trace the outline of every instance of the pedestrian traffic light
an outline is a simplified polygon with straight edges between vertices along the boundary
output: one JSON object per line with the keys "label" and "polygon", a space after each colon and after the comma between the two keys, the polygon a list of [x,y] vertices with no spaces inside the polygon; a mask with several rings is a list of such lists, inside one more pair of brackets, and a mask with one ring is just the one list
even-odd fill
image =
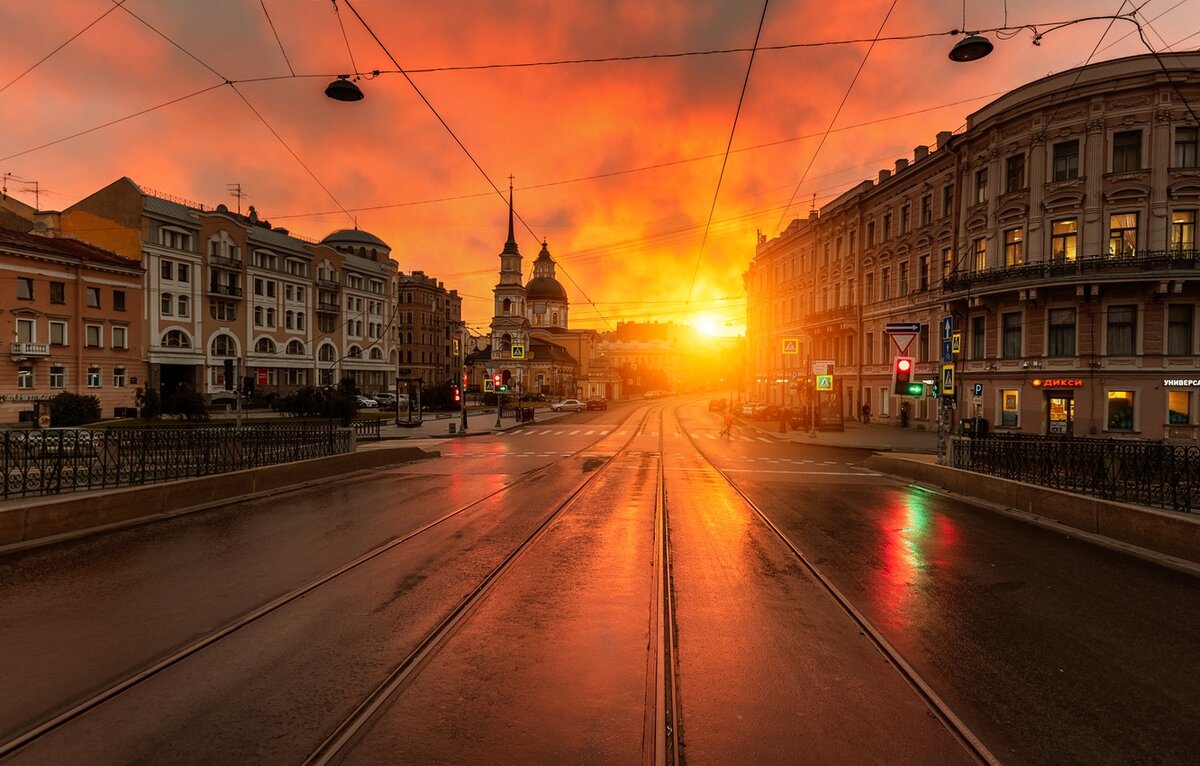
{"label": "pedestrian traffic light", "polygon": [[453,402],[457,403],[461,402],[461,395],[459,386],[453,386]]}
{"label": "pedestrian traffic light", "polygon": [[909,357],[895,357],[893,364],[893,391],[895,395],[904,396],[920,396],[923,392],[923,385],[913,381],[914,369],[914,359]]}
{"label": "pedestrian traffic light", "polygon": [[502,381],[502,376],[499,372],[492,375],[493,390],[497,392],[501,391]]}

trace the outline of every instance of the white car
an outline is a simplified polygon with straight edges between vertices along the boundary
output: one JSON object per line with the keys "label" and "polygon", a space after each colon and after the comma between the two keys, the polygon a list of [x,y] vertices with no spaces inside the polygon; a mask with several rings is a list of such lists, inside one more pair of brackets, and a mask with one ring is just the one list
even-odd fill
{"label": "white car", "polygon": [[358,407],[363,408],[378,408],[378,404],[373,398],[360,395],[356,397]]}
{"label": "white car", "polygon": [[571,411],[578,412],[586,409],[586,404],[578,399],[567,399],[551,405],[551,409],[556,412],[563,411]]}

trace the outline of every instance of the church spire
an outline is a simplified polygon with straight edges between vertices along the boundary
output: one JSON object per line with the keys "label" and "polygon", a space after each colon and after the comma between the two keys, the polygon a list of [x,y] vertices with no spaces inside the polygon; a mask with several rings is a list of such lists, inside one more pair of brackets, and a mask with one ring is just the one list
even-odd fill
{"label": "church spire", "polygon": [[503,252],[509,254],[519,254],[518,246],[515,240],[514,219],[513,194],[513,176],[509,175],[509,206],[508,229],[508,236],[504,246]]}

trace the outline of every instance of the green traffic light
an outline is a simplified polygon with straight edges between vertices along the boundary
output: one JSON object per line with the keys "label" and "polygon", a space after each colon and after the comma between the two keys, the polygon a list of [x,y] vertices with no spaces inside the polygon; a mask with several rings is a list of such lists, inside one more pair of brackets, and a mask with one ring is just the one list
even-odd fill
{"label": "green traffic light", "polygon": [[905,395],[912,396],[921,396],[924,392],[924,387],[922,383],[910,383],[906,385],[905,391]]}

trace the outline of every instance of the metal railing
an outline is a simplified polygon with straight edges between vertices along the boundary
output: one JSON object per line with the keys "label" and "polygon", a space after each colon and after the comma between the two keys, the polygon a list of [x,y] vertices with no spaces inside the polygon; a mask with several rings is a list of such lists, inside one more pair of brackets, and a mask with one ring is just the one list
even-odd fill
{"label": "metal railing", "polygon": [[351,430],[321,423],[186,427],[139,427],[98,429],[11,430],[0,432],[0,474],[3,499],[151,483],[198,477],[351,452]]}
{"label": "metal railing", "polygon": [[964,270],[953,273],[945,278],[942,285],[942,293],[953,293],[980,284],[1001,283],[1006,285],[1014,281],[1055,279],[1073,275],[1089,275],[1108,272],[1136,272],[1162,270],[1197,270],[1200,266],[1200,250],[1175,248],[1170,250],[1145,250],[1124,254],[1108,254],[1085,256],[1072,260],[1050,260],[1042,262],[1018,264],[977,271]]}
{"label": "metal railing", "polygon": [[369,419],[357,419],[352,421],[352,427],[357,438],[364,439],[381,439],[381,418],[371,418]]}
{"label": "metal railing", "polygon": [[1146,441],[1068,437],[995,434],[953,440],[952,465],[957,468],[1104,499],[1185,512],[1200,508],[1200,447]]}

